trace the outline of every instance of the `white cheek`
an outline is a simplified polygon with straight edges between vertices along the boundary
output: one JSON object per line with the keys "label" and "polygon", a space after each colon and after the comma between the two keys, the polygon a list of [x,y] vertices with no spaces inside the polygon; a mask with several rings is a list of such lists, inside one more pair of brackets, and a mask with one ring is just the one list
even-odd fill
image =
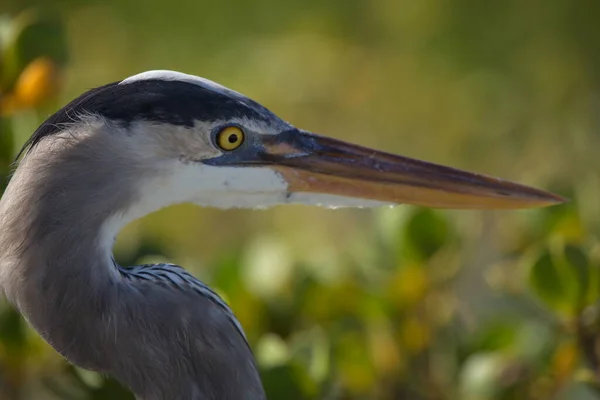
{"label": "white cheek", "polygon": [[199,205],[221,208],[265,208],[286,202],[288,185],[279,173],[269,168],[249,167],[218,167],[202,165],[196,176],[195,186],[197,190],[191,201]]}
{"label": "white cheek", "polygon": [[288,184],[282,176],[276,171],[267,167],[217,167],[196,163],[198,164],[178,164],[168,176],[158,177],[145,185],[145,195],[141,196],[144,203],[139,209],[146,213],[175,203],[191,202],[201,206],[221,208],[266,208],[283,204],[295,204],[333,208],[368,208],[395,205],[385,202],[327,194],[299,192],[293,193],[288,193]]}
{"label": "white cheek", "polygon": [[110,246],[117,232],[130,222],[160,209],[171,205],[190,202],[203,206],[219,208],[265,208],[283,204],[298,204],[333,208],[354,207],[361,208],[391,206],[395,204],[385,202],[318,193],[288,193],[288,184],[278,172],[266,167],[218,167],[197,163],[183,164],[175,162],[169,166],[163,166],[166,173],[160,173],[144,180],[139,189],[137,201],[108,220],[104,227],[104,241]]}
{"label": "white cheek", "polygon": [[193,203],[203,206],[222,208],[264,208],[285,203],[288,197],[287,188],[287,183],[277,172],[267,168],[259,168],[245,167],[239,168],[210,166],[198,163],[192,164],[183,164],[175,162],[169,166],[163,166],[166,173],[161,173],[146,179],[142,182],[138,192],[137,201],[114,215],[106,222],[103,228],[103,245],[110,249],[117,233],[127,224],[150,213],[171,205],[186,203]]}

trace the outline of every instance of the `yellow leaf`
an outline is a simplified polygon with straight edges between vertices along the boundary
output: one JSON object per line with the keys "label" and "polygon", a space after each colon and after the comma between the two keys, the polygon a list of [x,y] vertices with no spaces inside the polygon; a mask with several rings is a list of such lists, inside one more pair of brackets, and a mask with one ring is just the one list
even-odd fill
{"label": "yellow leaf", "polygon": [[570,342],[564,344],[559,347],[553,357],[552,363],[553,367],[553,374],[556,382],[562,382],[568,378],[573,372],[578,360],[578,352],[575,343]]}
{"label": "yellow leaf", "polygon": [[15,85],[13,92],[18,108],[29,108],[38,106],[47,100],[55,96],[59,88],[59,74],[57,65],[48,58],[42,57],[34,60],[22,71]]}
{"label": "yellow leaf", "polygon": [[418,303],[426,296],[429,284],[427,275],[423,268],[418,265],[408,265],[400,269],[391,280],[388,289],[389,297],[398,305],[404,305],[409,306]]}

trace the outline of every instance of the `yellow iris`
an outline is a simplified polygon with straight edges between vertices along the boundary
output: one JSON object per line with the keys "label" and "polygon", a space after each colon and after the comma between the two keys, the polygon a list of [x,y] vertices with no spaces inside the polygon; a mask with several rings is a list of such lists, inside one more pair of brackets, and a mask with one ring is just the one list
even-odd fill
{"label": "yellow iris", "polygon": [[216,141],[217,144],[222,150],[229,151],[235,150],[237,148],[244,142],[244,134],[243,130],[238,127],[234,126],[228,126],[223,129],[217,134]]}

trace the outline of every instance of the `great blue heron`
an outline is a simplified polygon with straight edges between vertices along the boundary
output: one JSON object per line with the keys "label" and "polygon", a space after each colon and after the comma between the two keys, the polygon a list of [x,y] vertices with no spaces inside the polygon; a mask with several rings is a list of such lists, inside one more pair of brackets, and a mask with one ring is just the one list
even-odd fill
{"label": "great blue heron", "polygon": [[169,264],[120,267],[111,257],[115,235],[126,224],[156,210],[177,203],[192,202],[203,206],[252,208],[294,203],[328,206],[375,206],[406,203],[445,208],[526,208],[562,203],[561,197],[521,185],[369,149],[297,129],[251,99],[208,80],[172,71],[150,71],[88,91],[43,122],[25,145],[17,167],[0,202],[0,284],[7,297],[40,335],[72,364],[114,376],[141,399],[265,399],[265,395],[253,356],[241,326],[228,306],[211,289],[178,266]]}

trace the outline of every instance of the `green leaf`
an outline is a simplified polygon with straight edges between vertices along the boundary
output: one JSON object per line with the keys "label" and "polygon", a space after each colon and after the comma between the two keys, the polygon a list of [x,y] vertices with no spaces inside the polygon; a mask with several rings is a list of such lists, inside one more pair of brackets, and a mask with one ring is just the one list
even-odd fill
{"label": "green leaf", "polygon": [[556,311],[567,311],[571,302],[568,289],[564,281],[558,264],[554,262],[551,254],[546,250],[532,266],[529,275],[529,284],[532,289],[539,299],[552,309]]}
{"label": "green leaf", "polygon": [[585,300],[585,304],[587,305],[596,303],[600,301],[600,265],[595,262],[589,264],[589,272],[590,274],[589,279],[589,283],[588,292]]}
{"label": "green leaf", "polygon": [[469,351],[473,352],[491,352],[508,348],[514,344],[517,336],[518,322],[513,319],[506,320],[492,321],[490,324],[486,325],[474,335]]}
{"label": "green leaf", "polygon": [[574,292],[575,300],[579,309],[586,305],[585,304],[588,291],[590,287],[590,277],[591,273],[590,268],[590,264],[587,256],[582,249],[573,245],[567,245],[564,250],[564,254],[568,267],[573,275],[574,281]]}
{"label": "green leaf", "polygon": [[572,316],[578,313],[590,300],[590,291],[596,286],[591,281],[595,275],[591,267],[588,257],[582,249],[573,245],[566,245],[560,253],[555,253],[555,257],[548,251],[542,254],[530,270],[529,282],[532,289],[545,304],[555,311]]}
{"label": "green leaf", "polygon": [[39,19],[24,28],[17,39],[16,44],[18,51],[20,67],[23,67],[33,60],[39,57],[44,56],[48,57],[61,64],[67,62],[67,49],[65,32],[62,25],[62,21],[56,16],[48,13],[40,15]]}
{"label": "green leaf", "polygon": [[56,12],[49,10],[39,9],[25,11],[13,19],[10,28],[3,27],[4,44],[0,58],[2,62],[0,80],[0,88],[6,89],[12,86],[23,69],[33,60],[40,57],[47,57],[59,64],[66,63],[68,56],[68,43],[62,21]]}
{"label": "green leaf", "polygon": [[408,224],[406,224],[404,237],[406,249],[409,255],[421,260],[430,258],[436,252],[448,242],[450,234],[450,230],[447,222],[439,213],[430,209],[420,208],[409,218]]}
{"label": "green leaf", "polygon": [[106,399],[117,400],[134,400],[133,394],[127,389],[114,379],[110,378],[103,378],[102,385],[98,388],[92,389],[90,394],[91,400],[102,400]]}
{"label": "green leaf", "polygon": [[12,353],[17,354],[23,351],[27,346],[27,341],[25,331],[25,324],[19,313],[14,308],[5,308],[0,315],[0,342]]}
{"label": "green leaf", "polygon": [[268,399],[302,400],[312,398],[317,386],[310,379],[307,374],[300,366],[292,364],[288,364],[264,370],[261,375]]}

